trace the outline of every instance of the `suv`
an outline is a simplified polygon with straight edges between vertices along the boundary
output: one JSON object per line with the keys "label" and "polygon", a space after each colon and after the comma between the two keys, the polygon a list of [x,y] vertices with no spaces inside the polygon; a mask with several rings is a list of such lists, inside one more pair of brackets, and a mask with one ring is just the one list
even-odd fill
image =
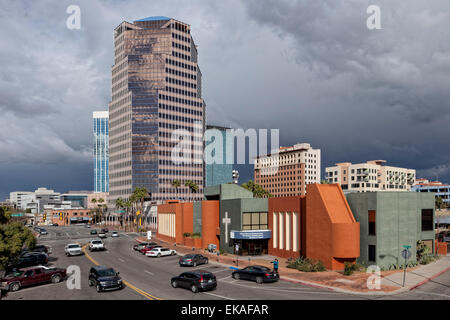
{"label": "suv", "polygon": [[119,277],[119,273],[114,270],[113,268],[109,268],[104,266],[95,266],[90,269],[89,274],[89,286],[96,286],[97,292],[118,289],[122,289],[123,287],[122,279]]}
{"label": "suv", "polygon": [[153,249],[145,253],[147,254],[144,255],[151,257],[155,257],[168,256],[172,255],[172,256],[176,254],[176,251],[168,248],[153,248]]}
{"label": "suv", "polygon": [[80,245],[75,243],[71,243],[73,244],[67,244],[65,247],[65,252],[66,256],[82,255],[82,249]]}
{"label": "suv", "polygon": [[183,273],[178,276],[171,279],[171,284],[174,289],[178,287],[190,289],[193,293],[197,293],[201,290],[211,290],[216,288],[217,286],[216,276],[212,273],[207,271],[199,270],[188,272]]}
{"label": "suv", "polygon": [[102,240],[98,239],[96,240],[91,240],[89,244],[89,249],[90,251],[101,250],[105,250],[105,248]]}
{"label": "suv", "polygon": [[42,266],[34,267],[21,269],[16,271],[11,274],[4,277],[0,279],[0,289],[11,291],[17,291],[22,287],[44,283],[48,282],[57,283],[66,278],[66,270],[58,268],[50,268]]}
{"label": "suv", "polygon": [[9,268],[17,268],[17,269],[44,264],[44,265],[48,263],[48,255],[44,253],[36,252],[22,252],[17,259],[13,262],[9,264]]}

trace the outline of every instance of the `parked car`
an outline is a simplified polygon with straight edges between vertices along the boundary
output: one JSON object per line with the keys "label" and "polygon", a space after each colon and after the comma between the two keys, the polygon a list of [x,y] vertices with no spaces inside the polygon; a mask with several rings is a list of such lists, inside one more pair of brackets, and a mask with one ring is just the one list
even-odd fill
{"label": "parked car", "polygon": [[19,256],[15,261],[10,262],[8,270],[9,269],[18,269],[27,267],[40,265],[44,265],[48,263],[48,256],[46,253],[36,252],[22,252]]}
{"label": "parked car", "polygon": [[237,280],[241,279],[244,280],[250,280],[255,281],[260,284],[264,282],[274,282],[279,280],[279,275],[275,272],[264,266],[249,266],[242,269],[237,270],[232,273],[232,277]]}
{"label": "parked car", "polygon": [[113,231],[111,235],[111,237],[119,237],[119,235],[117,231]]}
{"label": "parked car", "polygon": [[59,268],[50,268],[43,266],[39,266],[37,267],[30,267],[21,269],[14,272],[0,279],[0,288],[4,290],[11,291],[16,291],[23,287],[45,283],[50,282],[54,283],[58,283],[66,278],[66,270]]}
{"label": "parked car", "polygon": [[97,231],[95,230],[91,230],[90,233],[92,235],[96,235],[97,233]]}
{"label": "parked car", "polygon": [[107,233],[109,232],[108,228],[104,228],[100,230],[102,231],[100,232]]}
{"label": "parked car", "polygon": [[65,247],[65,252],[66,256],[69,256],[82,255],[82,249],[80,245],[81,244],[73,243],[71,244],[67,244]]}
{"label": "parked car", "polygon": [[198,254],[189,254],[185,255],[179,259],[179,265],[182,266],[191,266],[195,267],[199,264],[208,264],[208,258],[202,255]]}
{"label": "parked car", "polygon": [[195,270],[197,271],[185,272],[171,279],[171,284],[173,288],[178,288],[178,287],[190,289],[194,293],[201,291],[212,290],[216,288],[217,286],[216,276],[212,273],[207,271],[201,270]]}
{"label": "parked car", "polygon": [[161,246],[159,245],[149,245],[147,246],[146,246],[141,249],[140,250],[141,253],[145,255],[148,252],[155,248],[161,248]]}
{"label": "parked car", "polygon": [[104,232],[100,232],[98,235],[99,238],[106,238],[107,237],[105,233]]}
{"label": "parked car", "polygon": [[158,245],[154,242],[143,242],[133,245],[133,250],[138,251],[143,248],[147,246],[154,245]]}
{"label": "parked car", "polygon": [[46,253],[48,255],[52,253],[52,250],[50,246],[42,245],[37,245],[31,249],[23,249],[21,253],[30,252],[35,252]]}
{"label": "parked car", "polygon": [[89,244],[89,249],[90,251],[105,250],[105,248],[102,240],[98,239],[94,240],[91,240]]}
{"label": "parked car", "polygon": [[96,286],[97,292],[110,290],[121,289],[123,288],[122,278],[119,276],[119,272],[117,272],[112,268],[107,267],[103,266],[95,266],[90,269],[89,274],[89,286]]}
{"label": "parked car", "polygon": [[163,248],[159,247],[161,248],[154,248],[146,253],[146,256],[153,257],[157,257],[175,255],[176,253],[176,251],[168,248]]}
{"label": "parked car", "polygon": [[85,227],[87,228],[91,228],[91,225],[90,224],[86,224]]}
{"label": "parked car", "polygon": [[58,223],[54,223],[50,225],[55,226],[56,226],[56,227],[60,225]]}
{"label": "parked car", "polygon": [[49,233],[45,230],[47,229],[40,228],[40,230],[38,231],[40,234],[41,235],[46,235]]}

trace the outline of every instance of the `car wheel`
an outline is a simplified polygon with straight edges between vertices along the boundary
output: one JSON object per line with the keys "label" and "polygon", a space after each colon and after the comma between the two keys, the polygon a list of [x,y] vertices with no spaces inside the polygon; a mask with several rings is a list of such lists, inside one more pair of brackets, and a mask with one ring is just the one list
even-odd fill
{"label": "car wheel", "polygon": [[52,275],[51,282],[54,283],[59,283],[61,280],[61,276],[59,275],[54,275],[53,277]]}
{"label": "car wheel", "polygon": [[171,253],[171,255],[175,255],[176,254],[173,250]]}
{"label": "car wheel", "polygon": [[19,282],[15,282],[11,284],[10,283],[9,290],[9,291],[14,292],[19,290],[20,288],[20,284]]}
{"label": "car wheel", "polygon": [[205,264],[208,264],[208,259],[206,259]]}
{"label": "car wheel", "polygon": [[256,281],[258,284],[262,284],[263,282],[263,278],[262,277],[258,277],[257,276]]}
{"label": "car wheel", "polygon": [[171,283],[173,288],[177,288],[178,286],[178,285],[177,281],[172,281],[172,283]]}
{"label": "car wheel", "polygon": [[241,279],[240,278],[240,274],[236,273],[234,275],[233,273],[233,278],[237,280]]}
{"label": "car wheel", "polygon": [[94,284],[92,280],[90,279],[89,278],[89,282],[88,282],[90,287],[92,287]]}
{"label": "car wheel", "polygon": [[199,290],[197,286],[196,285],[192,285],[191,287],[191,291],[194,293],[197,293]]}
{"label": "car wheel", "polygon": [[100,292],[101,290],[101,289],[100,285],[97,285],[96,288],[97,292]]}
{"label": "car wheel", "polygon": [[197,263],[195,261],[193,264],[193,267],[196,267],[197,265]]}
{"label": "car wheel", "polygon": [[158,258],[162,256],[161,255],[159,252],[157,256]]}

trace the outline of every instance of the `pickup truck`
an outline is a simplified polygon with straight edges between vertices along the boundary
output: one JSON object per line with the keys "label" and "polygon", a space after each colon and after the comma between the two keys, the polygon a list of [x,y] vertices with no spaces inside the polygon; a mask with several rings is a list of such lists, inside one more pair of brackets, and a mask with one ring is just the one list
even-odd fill
{"label": "pickup truck", "polygon": [[66,270],[59,268],[50,268],[43,266],[39,266],[35,267],[30,267],[17,270],[10,274],[0,279],[0,289],[11,291],[16,291],[23,287],[50,282],[57,283],[66,278]]}
{"label": "pickup truck", "polygon": [[90,251],[105,250],[104,244],[103,244],[102,240],[98,239],[99,240],[91,240],[89,244],[89,249]]}
{"label": "pickup truck", "polygon": [[65,247],[65,252],[66,256],[69,256],[82,255],[82,249],[80,245],[75,243],[71,243],[73,244],[67,244]]}

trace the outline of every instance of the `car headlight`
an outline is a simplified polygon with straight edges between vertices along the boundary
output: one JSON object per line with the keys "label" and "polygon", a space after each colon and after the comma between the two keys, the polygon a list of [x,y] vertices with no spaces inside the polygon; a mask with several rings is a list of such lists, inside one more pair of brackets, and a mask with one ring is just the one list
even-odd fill
{"label": "car headlight", "polygon": [[3,282],[0,284],[4,287],[6,287],[8,283],[7,282]]}
{"label": "car headlight", "polygon": [[116,281],[118,282],[116,283],[121,284],[122,282],[122,280],[120,279]]}

